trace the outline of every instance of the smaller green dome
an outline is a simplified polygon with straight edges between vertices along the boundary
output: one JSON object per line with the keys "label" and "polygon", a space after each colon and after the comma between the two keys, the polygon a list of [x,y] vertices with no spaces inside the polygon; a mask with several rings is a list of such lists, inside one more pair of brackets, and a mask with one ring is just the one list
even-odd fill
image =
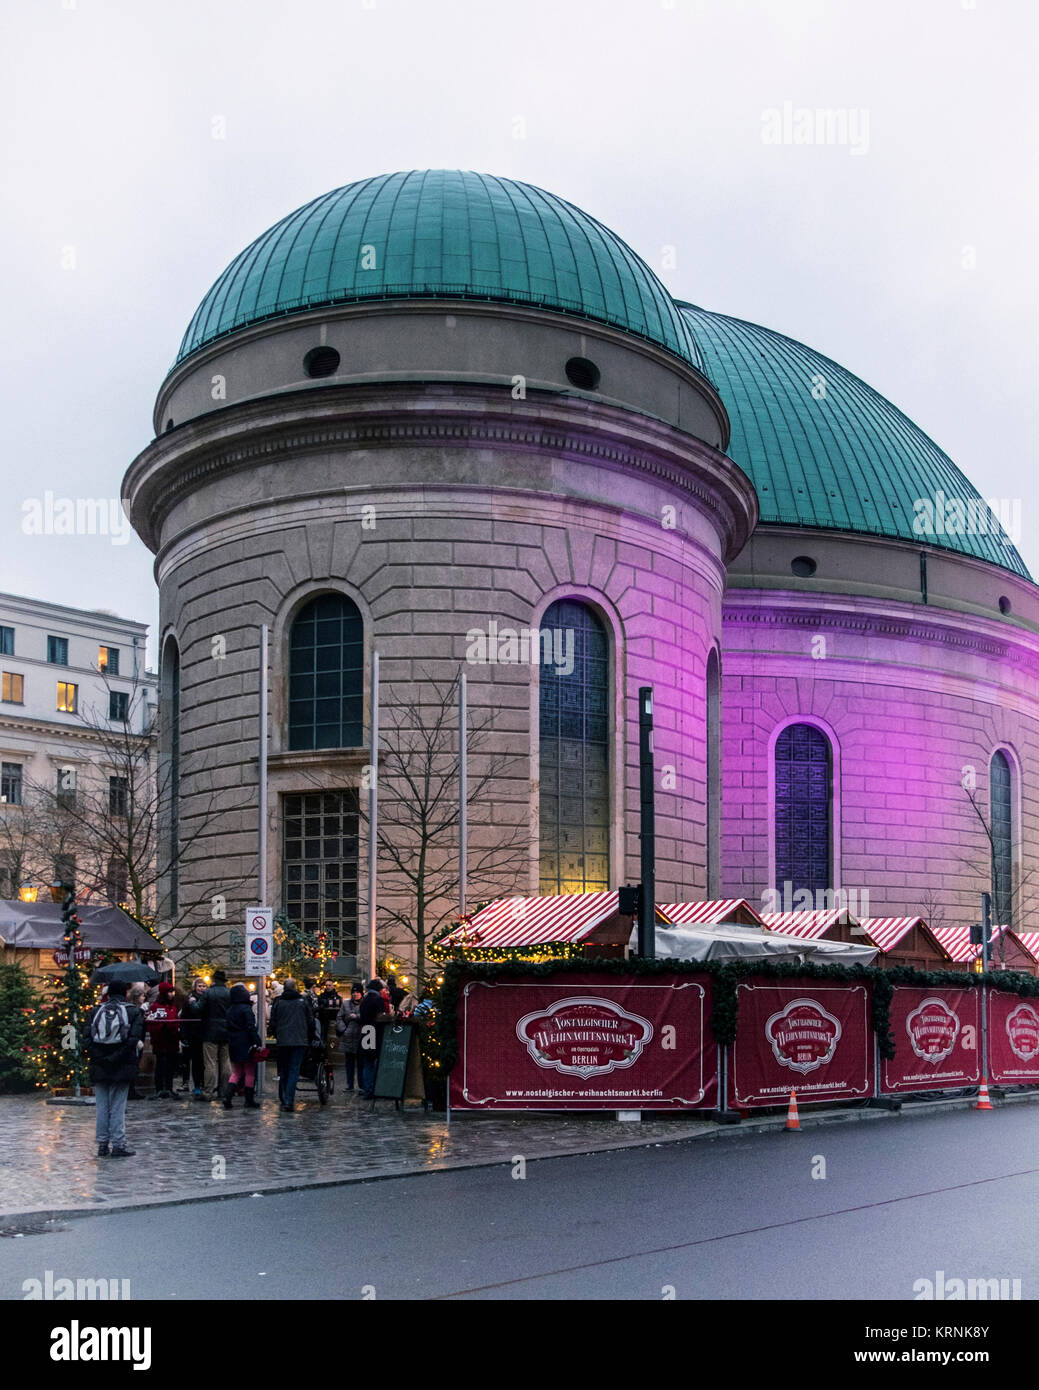
{"label": "smaller green dome", "polygon": [[217,339],[252,324],[321,307],[373,300],[447,298],[526,304],[611,325],[660,346],[700,368],[701,364],[693,337],[667,291],[649,267],[615,234],[572,204],[527,183],[464,171],[413,171],[370,178],[327,193],[285,217],[236,257],[204,298],[184,335],[177,362]]}

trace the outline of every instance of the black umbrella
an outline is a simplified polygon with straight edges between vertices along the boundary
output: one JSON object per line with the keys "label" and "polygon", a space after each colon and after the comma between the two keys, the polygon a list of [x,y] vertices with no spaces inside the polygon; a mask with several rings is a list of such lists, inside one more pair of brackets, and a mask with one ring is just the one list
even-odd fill
{"label": "black umbrella", "polygon": [[141,982],[151,985],[159,981],[160,977],[151,967],[139,961],[116,962],[100,967],[93,972],[89,982],[91,986],[110,984],[115,981],[121,981],[129,984]]}

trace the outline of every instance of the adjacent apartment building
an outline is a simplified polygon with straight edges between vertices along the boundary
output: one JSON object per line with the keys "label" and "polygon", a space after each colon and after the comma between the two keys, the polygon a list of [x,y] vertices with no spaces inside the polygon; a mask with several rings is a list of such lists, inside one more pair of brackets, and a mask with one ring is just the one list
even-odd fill
{"label": "adjacent apartment building", "polygon": [[157,710],[157,678],[146,666],[147,626],[104,611],[87,611],[8,594],[0,597],[0,898],[45,896],[54,879],[75,881],[80,900],[120,902],[127,898],[128,872],[121,841],[133,841],[143,811],[146,824],[155,814],[148,800],[155,795],[153,744]]}

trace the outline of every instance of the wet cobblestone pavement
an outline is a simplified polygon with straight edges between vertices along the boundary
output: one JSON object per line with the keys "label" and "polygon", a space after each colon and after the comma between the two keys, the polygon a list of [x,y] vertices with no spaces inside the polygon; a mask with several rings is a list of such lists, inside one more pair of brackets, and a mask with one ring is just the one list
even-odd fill
{"label": "wet cobblestone pavement", "polygon": [[313,1092],[299,1091],[295,1113],[283,1113],[268,1091],[261,1111],[244,1111],[239,1097],[230,1112],[217,1102],[133,1100],[127,1106],[127,1139],[136,1156],[124,1160],[96,1159],[93,1105],[48,1104],[42,1095],[0,1097],[0,1227],[16,1214],[94,1211],[367,1179],[512,1160],[518,1154],[529,1159],[657,1143],[704,1134],[717,1128],[708,1120],[674,1116],[631,1123],[587,1115],[457,1116],[449,1126],[443,1113],[425,1113],[413,1103],[399,1113],[391,1101],[378,1101],[374,1113],[350,1094],[338,1093],[322,1108]]}

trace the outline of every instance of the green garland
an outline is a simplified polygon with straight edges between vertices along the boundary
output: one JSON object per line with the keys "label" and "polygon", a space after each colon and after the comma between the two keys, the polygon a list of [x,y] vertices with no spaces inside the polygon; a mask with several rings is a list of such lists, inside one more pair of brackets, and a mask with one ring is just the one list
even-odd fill
{"label": "green garland", "polygon": [[701,974],[711,977],[713,986],[710,1019],[711,1032],[716,1042],[724,1046],[734,1044],[738,1026],[737,985],[748,977],[795,978],[871,983],[872,1019],[881,1057],[890,1061],[896,1054],[890,1023],[890,1010],[894,986],[970,989],[986,986],[1021,996],[1039,996],[1039,979],[1017,972],[990,972],[986,975],[949,971],[920,971],[904,965],[887,970],[871,966],[805,963],[773,960],[717,962],[634,958],[626,961],[618,958],[592,959],[585,957],[531,963],[520,960],[466,962],[454,959],[444,965],[444,982],[439,991],[438,1030],[443,1073],[450,1073],[458,1059],[457,1019],[461,980],[493,980],[520,976],[540,979],[583,972],[630,976]]}

